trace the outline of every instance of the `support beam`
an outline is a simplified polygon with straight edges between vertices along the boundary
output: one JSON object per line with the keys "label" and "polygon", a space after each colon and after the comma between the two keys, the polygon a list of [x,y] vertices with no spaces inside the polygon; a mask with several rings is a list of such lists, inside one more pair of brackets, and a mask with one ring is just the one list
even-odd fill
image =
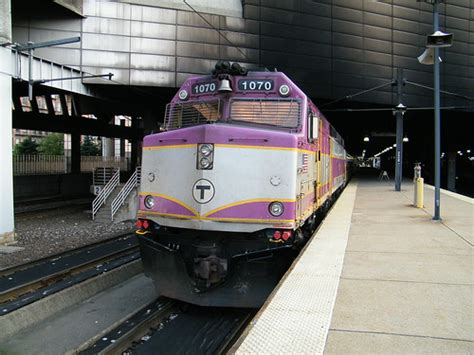
{"label": "support beam", "polygon": [[[131,169],[134,170],[137,166],[141,164],[141,158],[140,160],[141,154],[140,147],[142,146],[142,142],[143,136],[139,138],[132,139],[131,144]],[[138,117],[134,116],[132,118],[132,128],[138,130],[139,128],[139,122]]]}
{"label": "support beam", "polygon": [[63,116],[69,116],[69,113],[66,99],[66,95],[64,94],[60,94],[59,96],[60,98],[62,113]]}
{"label": "support beam", "polygon": [[102,137],[102,156],[105,157],[114,157],[115,155],[115,142],[114,138],[112,138]]}
{"label": "support beam", "polygon": [[[13,128],[36,130],[54,132],[68,133],[71,134],[78,132],[83,135],[90,135],[110,137],[133,139],[137,138],[141,139],[143,134],[141,129],[111,125],[99,120],[94,120],[81,117],[69,117],[29,113],[15,112],[13,116]],[[11,111],[11,100],[7,108]]]}
{"label": "support beam", "polygon": [[34,95],[33,97],[29,99],[30,101],[31,109],[34,114],[39,114],[39,109],[36,98]]}
{"label": "support beam", "polygon": [[[126,143],[124,138],[121,138],[120,141],[120,157],[125,157],[125,149]],[[121,127],[125,127],[126,121],[122,119],[121,121],[120,119],[120,125]]]}
{"label": "support beam", "polygon": [[[396,122],[396,148],[395,171],[395,190],[400,192],[401,188],[402,173],[403,157],[403,118],[404,112],[400,109],[395,110]],[[397,77],[396,81],[397,85],[397,92],[398,108],[402,105],[403,87],[403,69],[397,67]]]}
{"label": "support beam", "polygon": [[448,151],[447,158],[448,160],[447,189],[451,191],[456,192],[456,168],[457,152],[455,151]]}
{"label": "support beam", "polygon": [[[434,51],[434,107],[435,105],[434,134],[434,176],[435,193],[434,202],[434,220],[441,220],[440,211],[440,178],[441,174],[440,153],[440,135],[441,126],[440,103],[440,75],[439,48],[435,46]],[[433,4],[433,22],[434,32],[439,30],[439,6],[438,0],[435,0]]]}
{"label": "support beam", "polygon": [[53,103],[51,96],[52,95],[44,95],[44,96],[46,103],[48,111],[50,115],[55,115],[55,111]]}
{"label": "support beam", "polygon": [[81,134],[76,132],[71,134],[71,173],[80,173],[81,171],[81,155],[80,151],[81,143]]}
{"label": "support beam", "polygon": [[[1,198],[0,217],[0,245],[14,242],[14,219],[13,196],[13,177],[12,154],[12,111],[11,107],[12,99],[12,79],[7,73],[13,73],[10,50],[0,47],[0,130],[1,137],[0,142],[0,165],[2,168],[0,171],[0,194]],[[0,0],[0,8],[2,15],[0,21],[0,43],[11,42],[11,7],[10,0]]]}

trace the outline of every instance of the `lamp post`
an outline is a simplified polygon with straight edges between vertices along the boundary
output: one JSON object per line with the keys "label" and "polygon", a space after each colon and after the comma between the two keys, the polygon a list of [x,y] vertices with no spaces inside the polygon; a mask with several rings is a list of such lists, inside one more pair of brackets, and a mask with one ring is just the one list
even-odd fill
{"label": "lamp post", "polygon": [[440,61],[439,54],[439,48],[444,47],[450,47],[452,44],[452,34],[443,33],[439,31],[439,4],[444,0],[416,0],[419,2],[421,1],[429,3],[433,5],[433,24],[434,34],[427,36],[427,48],[423,54],[418,59],[421,64],[433,64],[427,59],[433,57],[434,71],[434,106],[435,110],[434,115],[434,138],[435,142],[434,163],[434,170],[435,174],[434,178],[435,187],[434,210],[433,220],[441,220],[440,213],[440,123],[441,119],[440,112],[440,80],[439,65]]}

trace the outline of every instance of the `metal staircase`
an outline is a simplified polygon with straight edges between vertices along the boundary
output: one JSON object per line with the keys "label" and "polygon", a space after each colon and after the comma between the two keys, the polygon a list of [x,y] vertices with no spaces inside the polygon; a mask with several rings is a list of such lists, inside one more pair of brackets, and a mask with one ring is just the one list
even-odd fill
{"label": "metal staircase", "polygon": [[106,203],[107,199],[113,192],[120,182],[120,169],[115,169],[111,178],[100,191],[92,203],[92,219],[95,220],[96,215],[101,207]]}
{"label": "metal staircase", "polygon": [[114,219],[114,217],[120,208],[120,207],[124,205],[126,200],[132,191],[140,184],[141,176],[141,167],[137,167],[136,169],[125,185],[121,189],[117,195],[114,198],[111,204],[111,211],[110,215],[112,222]]}
{"label": "metal staircase", "polygon": [[[120,172],[117,170],[110,180],[105,186],[93,202],[92,215],[93,220],[100,223],[109,223],[114,220],[114,218],[123,206],[128,206],[130,203],[129,199],[131,194],[136,188],[139,185],[141,176],[141,168],[138,166],[129,179],[125,184],[120,184]],[[135,212],[136,208],[132,207],[133,211],[130,212]]]}

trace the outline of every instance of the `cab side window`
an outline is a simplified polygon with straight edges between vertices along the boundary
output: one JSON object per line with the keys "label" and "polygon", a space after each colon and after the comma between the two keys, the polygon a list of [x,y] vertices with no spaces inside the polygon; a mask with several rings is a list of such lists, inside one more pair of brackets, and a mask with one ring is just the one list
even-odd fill
{"label": "cab side window", "polygon": [[311,111],[309,111],[308,116],[308,131],[307,129],[308,135],[308,140],[311,144],[312,143],[318,138],[319,128],[319,118]]}

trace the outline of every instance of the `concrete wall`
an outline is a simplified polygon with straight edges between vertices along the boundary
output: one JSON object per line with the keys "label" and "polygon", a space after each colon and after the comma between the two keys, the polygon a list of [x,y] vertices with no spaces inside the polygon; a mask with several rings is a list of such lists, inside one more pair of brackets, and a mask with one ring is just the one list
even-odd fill
{"label": "concrete wall", "polygon": [[123,206],[119,210],[114,217],[114,223],[118,223],[123,221],[132,220],[136,220],[138,207],[139,207],[138,202],[138,188],[135,188],[130,194],[127,198]]}
{"label": "concrete wall", "polygon": [[0,16],[0,44],[9,43],[12,37],[11,34],[12,30],[11,23],[11,7],[10,0],[0,0],[0,12],[3,16]]}
{"label": "concrete wall", "polygon": [[[14,241],[13,189],[12,174],[13,173],[12,162],[12,113],[11,109],[12,99],[12,78],[8,73],[12,73],[12,65],[10,53],[6,48],[0,47],[0,130],[1,134],[0,145],[0,197],[1,201],[0,214],[0,245]],[[1,13],[0,24],[0,44],[8,43],[11,41],[10,0],[0,0],[0,9]]]}
{"label": "concrete wall", "polygon": [[49,175],[34,175],[14,176],[14,190],[15,202],[20,202],[26,200],[38,198],[55,197],[71,198],[89,196],[90,194],[90,186],[92,183],[92,175],[89,173],[85,173],[81,174],[71,174]]}
{"label": "concrete wall", "polygon": [[[148,0],[112,1],[84,0],[83,7],[84,19],[37,13],[14,17],[13,36],[15,41],[22,42],[81,35],[82,43],[58,48],[38,50],[36,54],[65,64],[79,66],[91,73],[114,73],[114,79],[128,85],[176,87],[192,73],[208,73],[218,59],[237,61],[255,66],[275,67],[285,72],[315,98],[337,98],[374,86],[391,79],[398,67],[404,68],[406,78],[432,87],[432,67],[419,64],[415,58],[423,52],[427,33],[432,33],[432,5],[413,0],[394,0],[389,2],[361,0],[262,0],[224,1],[190,0],[210,25],[180,2],[173,0],[160,2]],[[441,5],[441,29],[454,34],[454,46],[440,51],[444,62],[441,66],[442,88],[474,97],[474,2],[467,0],[451,0]],[[408,106],[432,105],[432,92],[406,86],[404,104]],[[390,104],[394,103],[392,89],[388,87],[356,99],[373,103]],[[447,105],[456,104],[465,105],[466,101],[450,99],[442,102]],[[102,79],[89,79],[88,83],[105,83]],[[229,10],[225,13],[223,4],[229,4]]]}

